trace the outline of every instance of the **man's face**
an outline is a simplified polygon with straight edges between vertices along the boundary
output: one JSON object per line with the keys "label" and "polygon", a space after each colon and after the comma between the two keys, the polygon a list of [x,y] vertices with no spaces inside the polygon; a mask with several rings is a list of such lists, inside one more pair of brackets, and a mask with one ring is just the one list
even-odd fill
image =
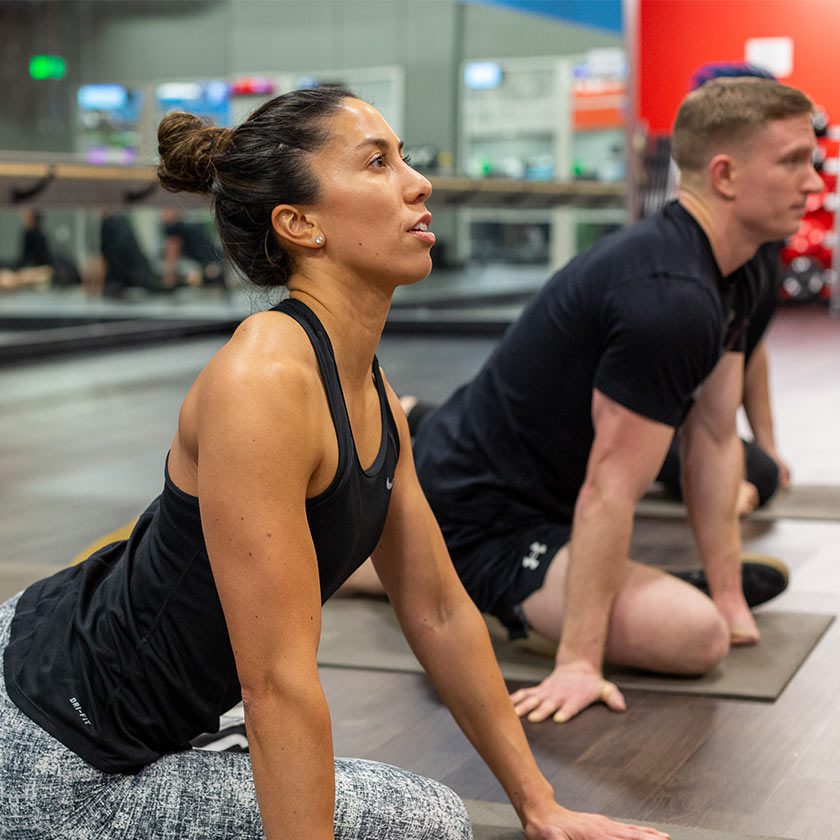
{"label": "man's face", "polygon": [[816,142],[809,115],[802,115],[772,121],[763,127],[734,154],[733,182],[735,187],[736,212],[741,223],[762,242],[780,240],[796,232],[805,210],[806,201],[809,194],[821,192],[824,184],[812,165]]}

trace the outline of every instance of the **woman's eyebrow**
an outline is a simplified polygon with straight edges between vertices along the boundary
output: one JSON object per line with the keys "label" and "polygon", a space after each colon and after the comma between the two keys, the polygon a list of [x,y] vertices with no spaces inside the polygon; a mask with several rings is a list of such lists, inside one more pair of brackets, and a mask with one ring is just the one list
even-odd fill
{"label": "woman's eyebrow", "polygon": [[[379,148],[383,151],[387,150],[390,144],[388,140],[384,138],[370,137],[360,142],[356,148],[357,150],[369,145],[373,145]],[[398,149],[401,153],[405,145],[403,141],[399,141],[398,145]]]}

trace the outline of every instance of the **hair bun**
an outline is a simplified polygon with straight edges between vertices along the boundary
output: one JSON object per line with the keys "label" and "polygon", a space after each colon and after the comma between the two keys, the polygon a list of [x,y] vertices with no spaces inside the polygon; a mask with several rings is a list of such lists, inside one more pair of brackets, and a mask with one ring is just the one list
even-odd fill
{"label": "hair bun", "polygon": [[172,192],[182,191],[207,194],[211,191],[215,172],[214,159],[221,143],[229,137],[231,131],[214,126],[194,115],[183,112],[173,112],[163,117],[158,129],[158,151],[160,159],[157,174],[162,186]]}

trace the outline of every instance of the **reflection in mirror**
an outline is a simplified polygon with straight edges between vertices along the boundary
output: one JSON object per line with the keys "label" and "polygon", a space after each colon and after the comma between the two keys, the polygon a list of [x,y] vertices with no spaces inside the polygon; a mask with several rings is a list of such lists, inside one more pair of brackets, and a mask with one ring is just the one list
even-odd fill
{"label": "reflection in mirror", "polygon": [[[568,20],[498,4],[444,0],[420,7],[411,0],[380,4],[375,22],[370,20],[368,0],[321,0],[316,28],[307,0],[195,0],[8,2],[0,6],[0,26],[15,44],[22,66],[6,61],[0,69],[0,106],[7,117],[0,125],[0,164],[28,156],[51,165],[71,157],[114,173],[154,162],[157,124],[166,111],[182,108],[224,125],[237,124],[268,97],[301,87],[329,83],[345,84],[376,105],[405,143],[415,166],[430,177],[436,190],[429,203],[437,238],[432,275],[422,283],[396,291],[392,323],[445,321],[450,311],[494,309],[499,320],[510,320],[555,268],[602,235],[624,223],[624,107],[626,74],[619,0],[591,4],[599,20]],[[208,210],[186,198],[163,195],[149,179],[102,202],[99,187],[81,190],[77,207],[53,185],[22,201],[13,192],[37,181],[10,182],[0,173],[0,314],[4,317],[106,319],[217,323],[220,330],[269,303],[226,266]],[[26,79],[24,56],[42,53],[44,42],[67,66],[63,79]],[[23,264],[23,238],[41,244],[43,265]],[[547,194],[546,184],[568,185],[562,196]]]}

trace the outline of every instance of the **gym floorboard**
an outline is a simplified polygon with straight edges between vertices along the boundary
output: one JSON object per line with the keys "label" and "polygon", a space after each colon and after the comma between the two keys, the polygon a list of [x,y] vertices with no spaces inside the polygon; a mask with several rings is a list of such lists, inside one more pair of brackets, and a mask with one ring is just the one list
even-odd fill
{"label": "gym floorboard", "polygon": [[[619,716],[597,707],[562,727],[552,724],[525,727],[537,757],[564,804],[579,809],[740,834],[818,840],[840,840],[840,668],[840,622],[835,622],[774,704],[628,691],[628,713]],[[200,339],[154,347],[53,360],[0,370],[0,563],[47,568],[67,562],[83,546],[135,516],[161,490],[163,457],[174,430],[180,400],[201,366],[221,343],[221,339]],[[330,702],[336,752],[392,762],[444,781],[465,798],[502,801],[503,793],[420,675],[324,668],[321,676]],[[840,484],[840,443],[837,432],[840,409],[840,322],[830,320],[824,309],[782,310],[768,336],[779,446],[792,465],[796,480],[813,484]],[[774,523],[745,522],[745,549],[781,556],[792,568],[792,588],[774,603],[774,609],[840,613],[840,522],[782,520]],[[379,355],[390,381],[400,391],[439,400],[472,374],[492,349],[493,339],[385,337]],[[633,553],[641,560],[682,567],[697,560],[687,526],[682,521],[647,519],[636,524]]]}

